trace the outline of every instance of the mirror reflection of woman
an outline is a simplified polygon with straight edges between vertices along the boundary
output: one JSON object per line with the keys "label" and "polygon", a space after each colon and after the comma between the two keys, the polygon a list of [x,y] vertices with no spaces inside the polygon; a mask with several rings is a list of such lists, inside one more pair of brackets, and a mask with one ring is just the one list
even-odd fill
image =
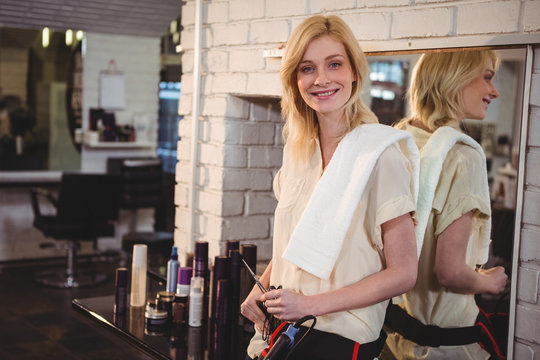
{"label": "mirror reflection of woman", "polygon": [[[278,202],[274,219],[273,258],[260,279],[263,286],[280,288],[263,294],[256,285],[241,306],[242,314],[254,322],[257,331],[248,348],[248,359],[257,358],[268,345],[261,336],[266,318],[256,302],[264,302],[269,313],[281,321],[295,321],[307,315],[317,316],[316,326],[302,342],[311,345],[297,348],[289,359],[340,359],[340,350],[349,358],[372,358],[379,354],[374,350],[385,341],[381,331],[388,299],[412,288],[416,278],[417,254],[414,236],[415,186],[412,161],[400,149],[400,141],[409,141],[410,149],[418,155],[416,147],[407,133],[377,124],[376,116],[361,102],[360,93],[367,71],[367,62],[352,32],[342,20],[335,16],[314,16],[306,20],[295,29],[288,42],[281,69],[283,88],[282,108],[286,122],[284,130],[285,144],[282,167],[274,179],[274,189]],[[352,151],[365,143],[383,144],[388,135],[401,138],[381,149],[378,158],[373,158],[373,167],[365,177],[364,190],[350,209],[338,206],[341,212],[329,212],[335,202],[348,202],[349,191],[355,194],[354,169],[339,164],[350,159],[367,162],[372,159],[366,150]],[[321,237],[324,243],[315,251],[318,232],[308,235],[313,228],[328,228],[337,227],[343,234],[338,247],[339,234],[330,231]],[[327,186],[329,178],[343,184],[344,188]],[[337,252],[329,267],[325,264],[332,255],[331,248]],[[317,222],[310,217],[311,213],[322,216]],[[350,224],[339,220],[344,213]],[[336,338],[348,345],[337,345]]]}
{"label": "mirror reflection of woman", "polygon": [[[459,125],[465,119],[483,120],[489,105],[499,95],[492,81],[498,64],[498,59],[493,51],[425,53],[415,67],[410,88],[411,117],[401,121],[397,126],[411,133],[421,153],[420,190],[418,209],[419,224],[415,234],[423,240],[423,246],[420,254],[418,279],[414,288],[403,296],[405,301],[398,306],[424,325],[432,325],[442,328],[463,328],[474,326],[481,315],[474,298],[475,294],[499,294],[505,288],[507,277],[502,266],[485,269],[477,266],[487,262],[491,221],[490,203],[485,158],[481,148],[470,138],[460,132]],[[477,343],[463,343],[457,334],[455,346],[421,346],[397,334],[390,334],[387,342],[388,346],[397,359],[487,359],[491,355]],[[407,337],[418,336],[415,342],[433,345],[428,338],[435,330],[426,330],[426,336],[409,334],[413,327],[406,324],[402,333]],[[396,321],[396,316],[407,318],[399,309],[393,308],[393,312],[389,312],[390,321]],[[452,336],[443,336],[448,340]]]}

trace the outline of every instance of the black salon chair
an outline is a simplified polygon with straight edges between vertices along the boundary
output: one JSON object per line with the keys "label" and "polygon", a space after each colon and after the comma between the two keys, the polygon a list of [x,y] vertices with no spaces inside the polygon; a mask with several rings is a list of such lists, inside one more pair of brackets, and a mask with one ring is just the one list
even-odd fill
{"label": "black salon chair", "polygon": [[165,264],[171,252],[174,241],[173,232],[163,231],[155,227],[155,220],[153,231],[138,231],[137,227],[138,209],[154,208],[154,216],[158,213],[159,207],[163,205],[163,178],[162,161],[158,158],[150,158],[109,158],[107,162],[107,173],[120,174],[122,181],[120,196],[120,208],[130,211],[131,219],[128,232],[122,238],[122,249],[127,254],[131,254],[134,244],[146,244],[147,248],[150,268],[157,270]]}
{"label": "black salon chair", "polygon": [[[41,189],[31,189],[31,198],[34,215],[34,226],[42,232],[46,237],[63,241],[40,245],[44,248],[49,247],[67,249],[67,266],[65,270],[59,271],[44,271],[35,275],[34,280],[41,284],[54,287],[67,288],[74,288],[95,285],[107,279],[106,275],[89,271],[83,272],[77,268],[77,252],[82,241],[92,241],[96,243],[98,237],[114,236],[114,221],[118,218],[119,202],[120,176],[105,174],[68,173],[62,175],[59,193],[57,198],[45,190]],[[40,197],[45,197],[56,209],[56,215],[42,215],[39,201]]]}

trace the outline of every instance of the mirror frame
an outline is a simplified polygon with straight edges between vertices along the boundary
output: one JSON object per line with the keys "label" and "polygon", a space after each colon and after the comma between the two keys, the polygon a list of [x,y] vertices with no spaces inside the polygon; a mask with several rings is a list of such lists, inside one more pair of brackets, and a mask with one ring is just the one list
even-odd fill
{"label": "mirror frame", "polygon": [[[433,52],[445,52],[469,50],[493,50],[516,49],[516,48],[525,49],[524,70],[520,124],[516,129],[519,129],[519,148],[515,214],[512,253],[510,287],[509,312],[509,319],[507,343],[507,358],[512,360],[514,352],[517,298],[517,280],[519,268],[519,252],[521,240],[521,224],[522,220],[524,187],[525,183],[526,150],[528,137],[529,109],[531,80],[533,68],[533,60],[534,56],[533,44],[540,44],[540,35],[530,36],[530,41],[522,42],[495,44],[491,44],[481,45],[477,42],[468,46],[458,39],[460,46],[437,47],[428,46],[415,48],[412,48],[412,41],[408,41],[406,45],[407,49],[395,50],[401,46],[396,47],[392,50],[369,50],[371,47],[369,43],[365,46],[360,43],[361,47],[368,50],[363,51],[367,57],[374,56],[381,56],[424,53]],[[428,44],[434,41],[430,39],[423,39],[418,42]]]}

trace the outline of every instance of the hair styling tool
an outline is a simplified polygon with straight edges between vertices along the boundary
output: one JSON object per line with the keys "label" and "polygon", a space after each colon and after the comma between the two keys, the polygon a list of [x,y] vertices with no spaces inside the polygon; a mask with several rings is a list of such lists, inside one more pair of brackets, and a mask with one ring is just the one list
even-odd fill
{"label": "hair styling tool", "polygon": [[[294,324],[289,324],[288,328],[282,333],[265,356],[262,355],[258,358],[261,360],[276,360],[287,359],[294,349],[303,339],[316,324],[316,319],[313,315],[308,315],[296,321]],[[295,336],[300,329],[300,327],[304,322],[309,320],[313,320],[313,323],[303,336],[295,343]]]}

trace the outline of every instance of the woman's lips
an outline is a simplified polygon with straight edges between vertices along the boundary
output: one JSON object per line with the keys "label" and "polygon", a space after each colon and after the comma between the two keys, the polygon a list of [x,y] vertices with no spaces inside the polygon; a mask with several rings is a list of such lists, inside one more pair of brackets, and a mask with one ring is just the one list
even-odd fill
{"label": "woman's lips", "polygon": [[318,92],[313,92],[312,95],[318,97],[326,97],[330,96],[334,94],[339,90],[337,89],[333,89],[331,90],[324,91]]}

